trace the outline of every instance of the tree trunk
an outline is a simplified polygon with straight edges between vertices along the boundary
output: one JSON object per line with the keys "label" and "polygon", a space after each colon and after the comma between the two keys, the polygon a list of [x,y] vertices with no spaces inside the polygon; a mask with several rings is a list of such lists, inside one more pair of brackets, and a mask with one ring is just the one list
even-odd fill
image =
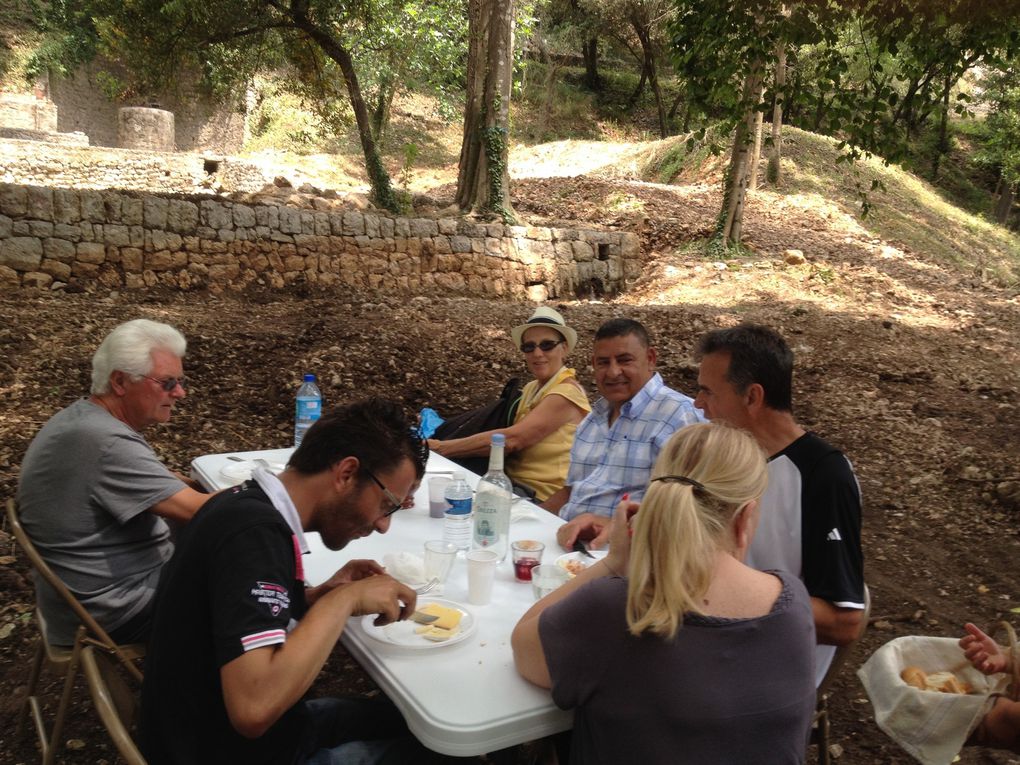
{"label": "tree trunk", "polygon": [[953,79],[948,72],[944,78],[938,140],[936,144],[934,156],[932,160],[932,180],[937,179],[942,156],[949,151],[948,130],[948,123],[950,95]]}
{"label": "tree trunk", "polygon": [[295,12],[292,17],[296,26],[311,37],[333,61],[337,63],[343,74],[353,112],[355,116],[360,140],[372,189],[372,196],[375,203],[395,213],[400,210],[400,203],[393,191],[390,179],[381,159],[373,134],[369,112],[362,95],[352,58],[348,50],[331,35],[320,29],[304,14]]}
{"label": "tree trunk", "polygon": [[634,106],[642,93],[647,79],[647,63],[642,58],[642,64],[639,82],[637,86],[628,99],[628,109]]}
{"label": "tree trunk", "polygon": [[469,43],[464,127],[460,157],[456,201],[460,209],[483,215],[495,215],[509,222],[514,218],[509,193],[508,147],[509,109],[512,75],[514,0],[469,0]]}
{"label": "tree trunk", "polygon": [[760,161],[763,126],[763,112],[760,108],[762,100],[764,96],[764,85],[759,88],[755,113],[753,129],[753,145],[750,158],[749,177],[748,188],[753,191],[757,189],[758,179],[758,173]]}
{"label": "tree trunk", "polygon": [[396,88],[391,75],[385,75],[379,85],[375,104],[371,116],[373,135],[377,143],[381,146],[384,141],[384,136],[389,123],[392,104]]}
{"label": "tree trunk", "polygon": [[602,88],[602,81],[598,72],[598,38],[594,35],[582,43],[582,51],[585,67],[585,74],[583,80],[584,86],[593,91],[600,91]]}
{"label": "tree trunk", "polygon": [[997,201],[995,212],[995,220],[999,223],[1005,226],[1007,223],[1015,201],[1015,186],[1005,183],[1001,183],[1002,190]]}
{"label": "tree trunk", "polygon": [[631,23],[641,44],[645,66],[648,76],[648,81],[655,98],[659,122],[660,138],[666,138],[669,134],[666,110],[660,85],[658,80],[649,21],[635,9],[631,15]]}
{"label": "tree trunk", "polygon": [[777,46],[775,82],[775,92],[771,134],[772,144],[767,167],[767,181],[773,185],[778,185],[781,173],[782,140],[783,109],[785,98],[786,68],[787,56],[785,42],[781,40]]}
{"label": "tree trunk", "polygon": [[[726,174],[722,212],[723,220],[720,235],[724,246],[739,244],[742,231],[742,217],[746,195],[748,176],[751,132],[754,125],[756,109],[750,107],[744,119],[739,122],[736,127],[730,164]],[[743,95],[744,102],[750,104],[752,97],[760,91],[762,79],[762,68],[760,62],[756,62],[745,79]]]}

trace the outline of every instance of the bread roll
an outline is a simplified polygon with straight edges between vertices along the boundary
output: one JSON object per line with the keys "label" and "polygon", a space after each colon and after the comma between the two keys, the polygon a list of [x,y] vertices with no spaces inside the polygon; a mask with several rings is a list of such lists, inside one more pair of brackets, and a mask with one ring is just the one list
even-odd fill
{"label": "bread roll", "polygon": [[927,676],[925,672],[916,666],[908,666],[902,670],[900,675],[904,682],[911,686],[915,687],[922,690],[926,690],[926,682]]}
{"label": "bread roll", "polygon": [[970,693],[972,689],[968,684],[962,682],[951,672],[945,671],[928,674],[916,666],[910,666],[903,669],[900,674],[905,683],[921,690],[964,695]]}

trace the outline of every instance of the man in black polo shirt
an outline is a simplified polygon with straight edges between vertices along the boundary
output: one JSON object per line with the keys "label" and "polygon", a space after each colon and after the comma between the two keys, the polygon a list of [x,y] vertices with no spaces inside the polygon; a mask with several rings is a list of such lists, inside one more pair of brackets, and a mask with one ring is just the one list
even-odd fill
{"label": "man in black polo shirt", "polygon": [[711,420],[720,419],[750,432],[768,456],[769,485],[759,504],[760,521],[745,562],[760,570],[785,570],[802,578],[811,597],[817,636],[816,683],[820,683],[838,646],[854,641],[861,628],[864,605],[863,556],[861,546],[861,498],[858,482],[848,459],[837,449],[799,426],[792,414],[793,353],[778,332],[761,325],[745,324],[708,333],[699,342],[700,366],[695,404]]}
{"label": "man in black polo shirt", "polygon": [[406,618],[413,612],[417,595],[370,560],[352,560],[322,586],[305,587],[301,562],[305,532],[317,531],[328,548],[338,551],[353,539],[388,530],[390,518],[424,468],[420,445],[396,404],[375,399],[339,408],[313,425],[279,477],[259,468],[250,481],[209,501],[186,528],[159,584],[142,696],[141,746],[149,763],[383,763],[428,762],[435,756],[410,736],[397,710],[384,699],[302,699],[332,651],[350,615],[377,614],[379,625]]}

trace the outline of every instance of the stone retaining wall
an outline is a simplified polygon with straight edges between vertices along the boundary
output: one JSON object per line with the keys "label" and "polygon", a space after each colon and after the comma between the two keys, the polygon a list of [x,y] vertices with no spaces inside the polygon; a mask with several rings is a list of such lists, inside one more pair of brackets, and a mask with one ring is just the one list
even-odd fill
{"label": "stone retaining wall", "polygon": [[135,288],[163,285],[175,288],[240,289],[255,283],[277,288],[300,283],[332,288],[347,286],[410,294],[433,291],[540,299],[616,293],[641,272],[639,238],[631,233],[485,224],[456,219],[409,219],[351,209],[339,200],[293,198],[304,208],[269,196],[239,196],[235,199],[79,190],[0,184],[0,284],[8,289],[26,286],[53,289],[72,284]]}
{"label": "stone retaining wall", "polygon": [[75,189],[103,189],[114,188],[143,191],[157,189],[169,193],[212,193],[214,189],[249,192],[259,191],[272,181],[256,166],[237,159],[193,153],[174,153],[93,147],[78,147],[0,138],[0,182],[32,184]]}

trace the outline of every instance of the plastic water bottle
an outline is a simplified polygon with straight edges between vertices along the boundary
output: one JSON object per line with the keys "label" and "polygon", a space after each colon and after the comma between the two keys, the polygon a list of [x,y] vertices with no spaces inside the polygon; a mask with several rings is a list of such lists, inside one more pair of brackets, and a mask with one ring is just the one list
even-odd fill
{"label": "plastic water bottle", "polygon": [[512,483],[503,470],[505,443],[505,435],[496,433],[491,437],[489,465],[487,473],[481,478],[477,486],[474,504],[474,520],[472,542],[472,549],[488,549],[497,553],[500,561],[505,560],[509,545],[508,541],[512,498],[513,494]]}
{"label": "plastic water bottle", "polygon": [[303,383],[298,390],[296,400],[295,428],[294,447],[300,446],[305,433],[320,417],[322,408],[322,398],[321,393],[316,383],[316,377],[312,374],[304,374]]}
{"label": "plastic water bottle", "polygon": [[449,506],[444,515],[444,540],[454,544],[461,550],[469,549],[471,541],[472,501],[473,492],[466,482],[464,472],[459,470],[453,473],[452,480],[445,492],[445,498]]}

